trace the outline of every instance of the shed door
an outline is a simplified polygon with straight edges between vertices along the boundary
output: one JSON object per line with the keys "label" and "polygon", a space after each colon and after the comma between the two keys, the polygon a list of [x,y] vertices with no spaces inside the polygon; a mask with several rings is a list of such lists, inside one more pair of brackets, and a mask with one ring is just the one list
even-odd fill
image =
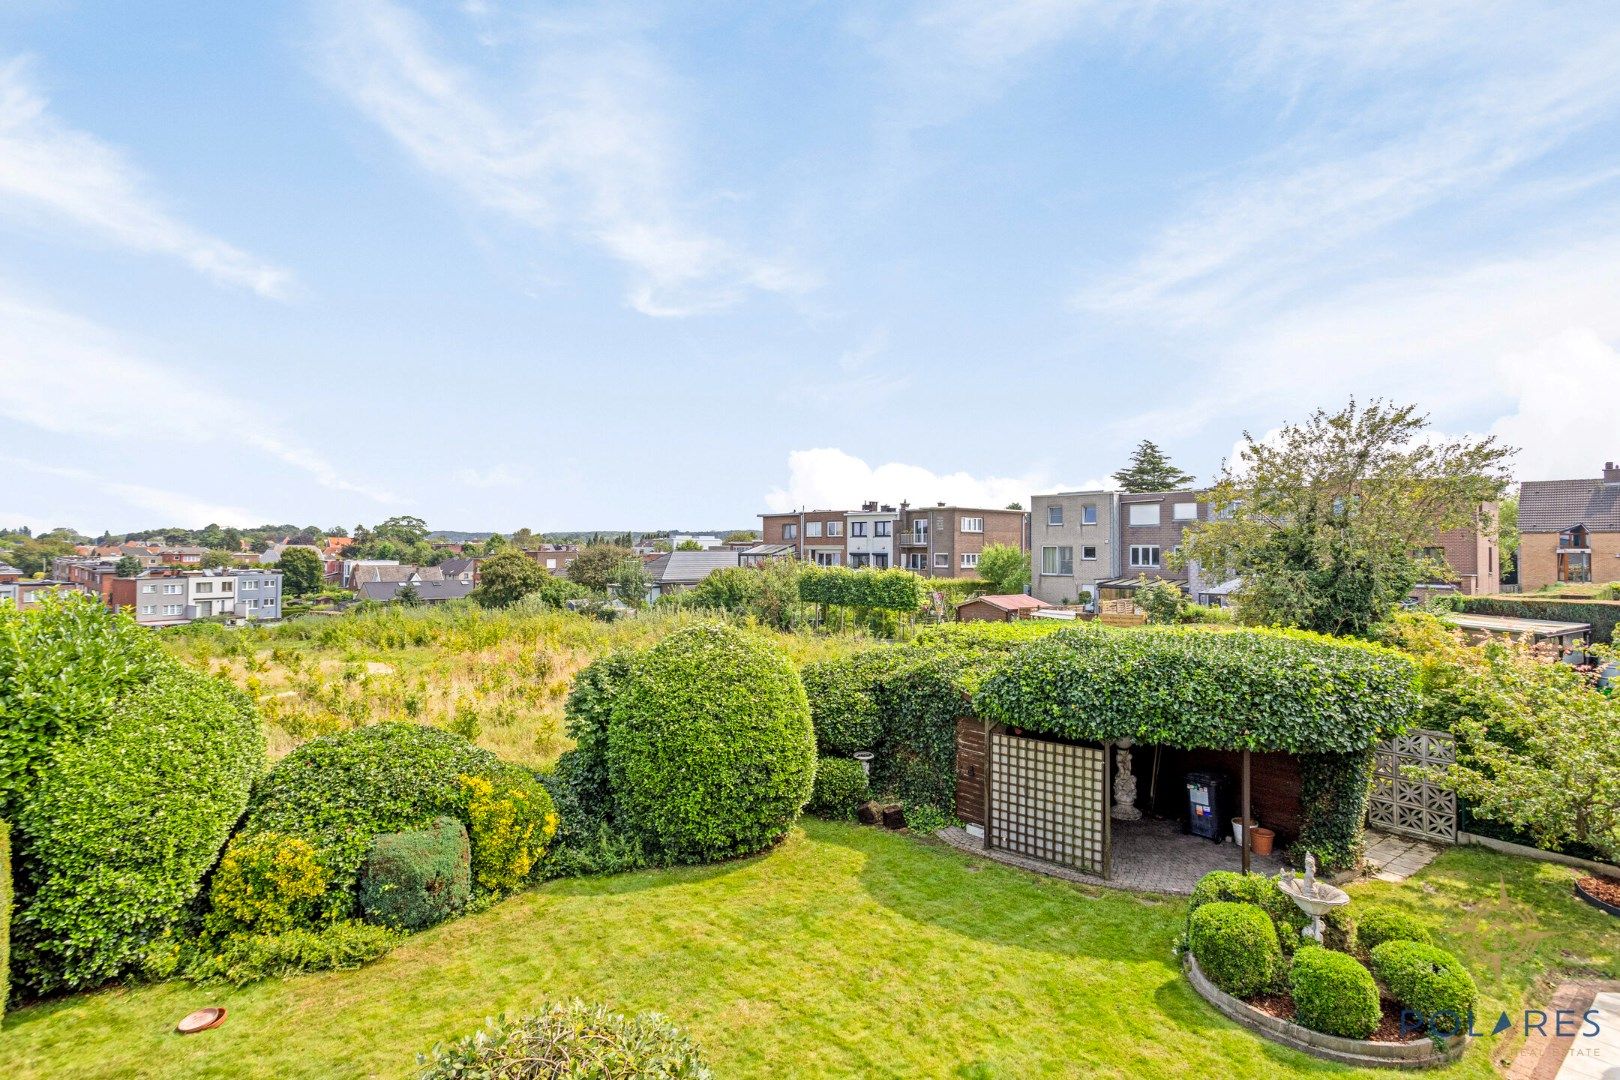
{"label": "shed door", "polygon": [[995,733],[991,734],[990,819],[986,842],[990,847],[1107,876],[1108,850],[1108,771],[1104,749]]}

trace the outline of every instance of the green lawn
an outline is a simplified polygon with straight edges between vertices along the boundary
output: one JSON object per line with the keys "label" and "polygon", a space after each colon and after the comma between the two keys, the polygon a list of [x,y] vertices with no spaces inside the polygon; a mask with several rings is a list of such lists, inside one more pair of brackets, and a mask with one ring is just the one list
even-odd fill
{"label": "green lawn", "polygon": [[[554,883],[418,937],[363,971],[297,978],[230,993],[171,984],[88,995],[18,1011],[7,1018],[0,1042],[0,1074],[8,1077],[267,1077],[410,1076],[416,1051],[477,1027],[487,1014],[522,1011],[547,998],[578,996],[629,1011],[657,1008],[691,1031],[722,1077],[1294,1076],[1346,1072],[1250,1036],[1206,1007],[1185,985],[1171,952],[1183,904],[1043,879],[882,831],[810,821],[779,850],[735,864]],[[1543,999],[1536,980],[1552,967],[1620,974],[1620,929],[1568,895],[1571,872],[1485,853],[1457,851],[1402,887],[1358,886],[1354,895],[1386,897],[1453,931],[1442,938],[1479,972],[1489,1009]],[[218,1002],[231,1009],[224,1028],[189,1038],[170,1034],[175,1020],[193,1008]],[[1486,1037],[1450,1075],[1489,1076],[1498,1041]]]}

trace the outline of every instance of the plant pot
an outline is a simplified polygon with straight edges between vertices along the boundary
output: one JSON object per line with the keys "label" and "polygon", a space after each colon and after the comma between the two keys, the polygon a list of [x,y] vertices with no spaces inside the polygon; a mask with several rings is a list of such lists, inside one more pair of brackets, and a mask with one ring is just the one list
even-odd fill
{"label": "plant pot", "polygon": [[[1233,840],[1236,845],[1240,847],[1243,845],[1243,836],[1244,822],[1241,817],[1233,817],[1231,820]],[[1252,819],[1247,823],[1258,827],[1258,822]]]}
{"label": "plant pot", "polygon": [[1274,831],[1263,827],[1254,826],[1251,840],[1251,850],[1254,855],[1266,856],[1272,854],[1275,835]]}

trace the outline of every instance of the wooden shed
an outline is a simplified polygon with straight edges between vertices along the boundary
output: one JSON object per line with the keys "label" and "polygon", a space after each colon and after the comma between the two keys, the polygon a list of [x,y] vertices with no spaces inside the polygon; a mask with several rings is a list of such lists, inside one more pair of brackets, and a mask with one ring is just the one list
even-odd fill
{"label": "wooden shed", "polygon": [[1030,618],[1036,611],[1054,606],[1024,593],[980,596],[956,605],[957,621],[1011,621]]}

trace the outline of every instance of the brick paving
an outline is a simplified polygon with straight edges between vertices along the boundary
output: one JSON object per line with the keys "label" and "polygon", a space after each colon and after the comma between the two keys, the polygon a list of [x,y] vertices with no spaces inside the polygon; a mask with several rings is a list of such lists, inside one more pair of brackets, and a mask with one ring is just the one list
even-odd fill
{"label": "brick paving", "polygon": [[1366,835],[1366,859],[1368,872],[1378,880],[1394,883],[1402,882],[1432,861],[1441,851],[1440,846],[1417,839],[1370,831]]}
{"label": "brick paving", "polygon": [[[963,851],[1046,875],[1078,882],[1137,891],[1187,895],[1206,872],[1218,869],[1240,870],[1241,852],[1228,836],[1222,844],[1183,834],[1178,823],[1167,821],[1112,822],[1112,877],[1108,879],[1065,866],[983,847],[983,840],[955,827],[940,831],[939,838]],[[1252,857],[1251,870],[1273,876],[1284,868],[1284,861],[1276,855]]]}
{"label": "brick paving", "polygon": [[[1535,1006],[1552,1017],[1560,1011],[1576,1020],[1568,1026],[1569,1034],[1559,1035],[1551,1018],[1541,1030],[1528,1030],[1516,1056],[1505,1072],[1509,1080],[1620,1080],[1620,982],[1575,981],[1559,986],[1550,998]],[[1591,1034],[1586,1017],[1588,1009],[1597,1011],[1591,1020],[1599,1029],[1596,1035]],[[1518,1022],[1519,1014],[1510,1012],[1510,1018]]]}

